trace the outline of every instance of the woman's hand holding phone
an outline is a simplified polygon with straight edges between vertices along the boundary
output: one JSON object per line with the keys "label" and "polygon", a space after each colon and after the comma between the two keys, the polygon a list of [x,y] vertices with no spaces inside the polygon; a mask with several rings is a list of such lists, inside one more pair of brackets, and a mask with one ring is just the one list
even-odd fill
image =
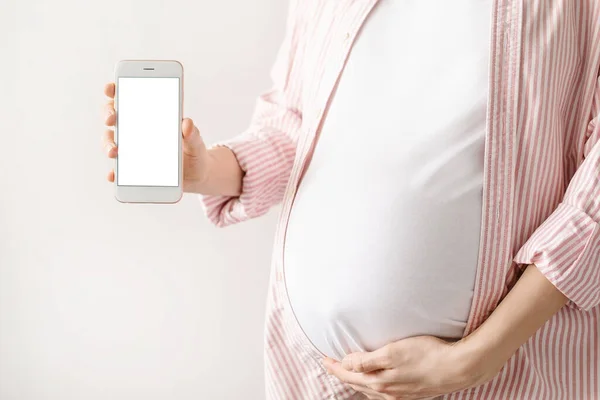
{"label": "woman's hand holding phone", "polygon": [[[197,128],[191,119],[185,118],[182,122],[183,148],[183,188],[185,192],[236,196],[240,194],[243,173],[233,153],[225,147],[216,147],[208,150]],[[116,112],[114,107],[115,83],[108,83],[104,89],[104,93],[109,99],[105,107],[105,125],[111,128],[116,124]],[[114,140],[114,133],[113,129],[107,129],[103,136],[103,145],[108,158],[117,158],[118,150]],[[107,175],[107,180],[114,183],[115,175],[114,168]]]}

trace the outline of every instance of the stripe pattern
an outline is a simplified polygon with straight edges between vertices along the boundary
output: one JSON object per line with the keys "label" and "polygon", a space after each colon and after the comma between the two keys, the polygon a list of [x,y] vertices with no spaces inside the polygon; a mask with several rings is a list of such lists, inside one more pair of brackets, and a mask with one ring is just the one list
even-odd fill
{"label": "stripe pattern", "polygon": [[[474,297],[465,335],[481,325],[510,289],[525,266],[534,262],[541,272],[569,298],[569,302],[520,349],[493,380],[481,386],[442,396],[446,399],[574,399],[600,399],[600,3],[596,0],[494,0],[491,41],[481,241]],[[241,197],[200,196],[208,218],[220,227],[263,215],[274,204],[283,202],[274,248],[265,323],[265,361],[266,391],[268,399],[354,399],[363,398],[347,386],[326,374],[320,363],[321,355],[303,335],[288,304],[285,287],[283,251],[287,222],[297,188],[310,161],[327,108],[357,33],[377,0],[291,0],[286,35],[272,71],[273,88],[258,98],[254,119],[246,132],[220,145],[231,148],[245,173]]]}

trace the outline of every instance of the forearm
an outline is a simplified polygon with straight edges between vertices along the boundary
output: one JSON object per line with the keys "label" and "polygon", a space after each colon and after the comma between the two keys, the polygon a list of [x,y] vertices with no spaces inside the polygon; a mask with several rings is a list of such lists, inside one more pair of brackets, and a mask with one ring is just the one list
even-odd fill
{"label": "forearm", "polygon": [[208,172],[204,181],[190,187],[189,192],[207,195],[240,196],[242,189],[242,181],[244,174],[235,155],[228,147],[218,146],[208,150]]}
{"label": "forearm", "polygon": [[534,264],[530,264],[526,269],[515,285],[487,320],[476,330],[461,341],[467,357],[474,361],[475,367],[481,369],[481,363],[485,363],[488,370],[498,371],[513,354],[539,329],[556,313],[566,304],[567,298],[551,283],[541,273]]}

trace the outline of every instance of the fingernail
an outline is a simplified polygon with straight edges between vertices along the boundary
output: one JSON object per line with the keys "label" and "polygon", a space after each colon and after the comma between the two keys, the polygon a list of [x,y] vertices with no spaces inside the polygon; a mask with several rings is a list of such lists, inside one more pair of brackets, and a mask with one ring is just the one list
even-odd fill
{"label": "fingernail", "polygon": [[111,143],[108,143],[105,147],[106,153],[109,154],[110,154],[110,152],[114,147],[115,149],[115,145]]}

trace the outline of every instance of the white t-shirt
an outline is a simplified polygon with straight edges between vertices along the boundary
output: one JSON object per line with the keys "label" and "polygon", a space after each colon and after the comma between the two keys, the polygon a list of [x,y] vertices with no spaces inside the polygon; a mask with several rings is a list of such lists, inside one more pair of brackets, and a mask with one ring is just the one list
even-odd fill
{"label": "white t-shirt", "polygon": [[423,334],[454,338],[462,337],[471,304],[480,242],[485,130],[488,89],[488,68],[492,0],[381,0],[366,21],[354,45],[327,115],[310,165],[298,190],[287,229],[284,259],[284,280],[292,309],[302,329],[313,344],[326,355],[339,359],[349,352],[375,349],[402,338]]}

